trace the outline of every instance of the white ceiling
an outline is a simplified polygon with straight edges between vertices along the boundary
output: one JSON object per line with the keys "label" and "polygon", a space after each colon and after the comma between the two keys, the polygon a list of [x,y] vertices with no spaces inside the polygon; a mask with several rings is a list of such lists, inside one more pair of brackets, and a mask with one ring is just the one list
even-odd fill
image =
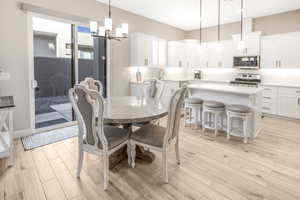
{"label": "white ceiling", "polygon": [[[117,7],[149,18],[185,30],[193,30],[199,28],[199,13],[200,7],[199,0],[111,0],[114,7]],[[300,8],[300,0],[244,0],[245,8],[245,17],[256,17],[265,16],[288,11],[298,9]],[[235,22],[240,20],[240,16],[239,12],[240,8],[240,0],[221,0],[221,24]],[[218,0],[203,0],[203,27],[213,26],[217,24],[218,4]],[[107,4],[109,0],[96,0]]]}

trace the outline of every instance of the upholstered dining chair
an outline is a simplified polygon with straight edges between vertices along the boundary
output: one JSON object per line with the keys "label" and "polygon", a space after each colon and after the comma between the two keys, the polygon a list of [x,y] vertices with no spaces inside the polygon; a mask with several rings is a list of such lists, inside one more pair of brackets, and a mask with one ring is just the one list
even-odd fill
{"label": "upholstered dining chair", "polygon": [[[78,136],[79,150],[79,157],[78,162],[77,177],[79,178],[83,163],[84,152],[102,156],[103,160],[104,180],[104,190],[106,190],[108,186],[109,176],[109,156],[113,153],[126,145],[127,145],[127,151],[130,152],[130,146],[128,145],[129,139],[129,135],[128,131],[112,126],[103,126],[104,100],[98,91],[89,89],[83,84],[79,84],[69,90],[69,97],[76,115],[76,118],[78,122],[79,130]],[[130,162],[130,153],[128,153],[128,159]]]}
{"label": "upholstered dining chair", "polygon": [[103,91],[103,86],[101,82],[90,77],[87,77],[83,80],[85,81],[80,82],[80,84],[88,86],[86,87],[89,88],[89,89],[98,91],[101,95],[102,96],[103,96],[104,90]]}
{"label": "upholstered dining chair", "polygon": [[162,96],[165,88],[165,83],[163,81],[155,79],[150,79],[152,80],[147,80],[143,82],[145,84],[143,85],[148,85],[148,86],[144,88],[144,96],[147,97],[158,98],[159,100]]}
{"label": "upholstered dining chair", "polygon": [[172,97],[169,105],[168,116],[167,128],[162,127],[154,124],[149,124],[143,127],[132,133],[130,138],[131,152],[131,165],[134,169],[135,165],[135,159],[136,153],[135,149],[137,144],[143,147],[157,151],[162,152],[163,169],[163,173],[164,181],[168,184],[167,160],[167,149],[170,145],[175,144],[175,148],[177,160],[177,163],[180,164],[179,145],[179,132],[181,113],[182,106],[184,99],[187,86],[183,85],[181,89],[177,90]]}

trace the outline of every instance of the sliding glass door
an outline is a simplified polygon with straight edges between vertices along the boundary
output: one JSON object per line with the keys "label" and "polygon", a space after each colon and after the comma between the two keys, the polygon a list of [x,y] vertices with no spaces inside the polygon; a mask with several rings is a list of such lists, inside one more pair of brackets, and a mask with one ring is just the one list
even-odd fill
{"label": "sliding glass door", "polygon": [[[106,91],[106,44],[105,40],[101,40],[92,37],[88,28],[58,21],[34,17],[33,19],[34,75],[34,93],[35,97],[34,101],[35,109],[35,128],[43,128],[57,125],[73,121],[74,116],[68,96],[68,91],[75,83],[84,80],[87,76],[101,81]],[[78,48],[74,48],[76,44]]]}
{"label": "sliding glass door", "polygon": [[104,95],[106,96],[106,46],[106,40],[102,40],[98,38],[92,37],[90,31],[88,27],[78,26],[78,53],[78,80],[79,82],[83,81],[86,77],[90,77],[100,81],[103,85],[104,91]]}

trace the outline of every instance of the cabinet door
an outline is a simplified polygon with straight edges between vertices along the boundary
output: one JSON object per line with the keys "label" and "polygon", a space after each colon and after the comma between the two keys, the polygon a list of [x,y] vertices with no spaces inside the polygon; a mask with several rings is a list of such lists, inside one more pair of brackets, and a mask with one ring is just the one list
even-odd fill
{"label": "cabinet door", "polygon": [[233,41],[231,40],[226,40],[228,41],[223,41],[224,48],[221,53],[220,58],[220,67],[228,68],[232,68],[233,66],[233,59],[235,50],[235,46]]}
{"label": "cabinet door", "polygon": [[217,44],[216,42],[212,42],[207,44],[207,50],[206,48],[208,59],[208,67],[211,68],[215,68],[220,67],[220,63],[222,59],[221,60],[223,50],[217,50]]}
{"label": "cabinet door", "polygon": [[247,56],[247,55],[251,56],[256,55],[260,55],[260,42],[261,44],[260,34],[259,32],[255,32],[253,33],[249,33],[249,34],[244,36],[245,45],[245,49],[243,50],[239,50],[238,48],[241,37],[240,34],[235,35],[233,36],[235,49],[235,56]]}
{"label": "cabinet door", "polygon": [[278,40],[280,40],[279,44],[278,49],[280,53],[279,66],[281,68],[300,68],[300,58],[299,54],[300,40],[300,35],[293,35],[289,36],[282,37]]}
{"label": "cabinet door", "polygon": [[166,66],[167,64],[167,41],[162,39],[159,39],[158,42],[158,65],[162,66]]}
{"label": "cabinet door", "polygon": [[175,41],[171,41],[169,42],[168,43],[168,66],[173,67],[184,67],[185,65],[185,45],[183,42]]}
{"label": "cabinet door", "polygon": [[261,68],[277,68],[278,66],[278,62],[280,55],[279,49],[279,45],[280,41],[279,42],[278,38],[270,37],[264,37],[266,38],[262,38],[261,45]]}
{"label": "cabinet door", "polygon": [[296,95],[279,94],[278,103],[278,114],[282,116],[294,118],[299,118],[299,97],[294,96]]}

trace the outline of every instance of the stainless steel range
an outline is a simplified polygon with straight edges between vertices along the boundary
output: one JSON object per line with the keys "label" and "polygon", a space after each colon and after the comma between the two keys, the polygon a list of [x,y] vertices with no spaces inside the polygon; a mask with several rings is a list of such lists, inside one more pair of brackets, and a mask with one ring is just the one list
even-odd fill
{"label": "stainless steel range", "polygon": [[235,80],[230,82],[231,85],[243,86],[248,87],[259,87],[261,83],[261,78],[260,74],[243,73],[239,73],[235,79]]}

